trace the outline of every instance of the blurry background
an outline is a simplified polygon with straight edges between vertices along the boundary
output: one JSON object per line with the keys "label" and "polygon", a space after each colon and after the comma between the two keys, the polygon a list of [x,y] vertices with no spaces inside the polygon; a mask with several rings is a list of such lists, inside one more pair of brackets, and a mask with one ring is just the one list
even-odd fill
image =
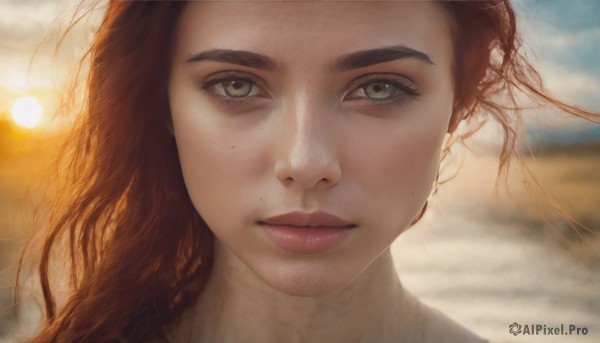
{"label": "blurry background", "polygon": [[[430,209],[421,222],[400,237],[392,247],[403,282],[408,289],[479,334],[496,342],[600,342],[600,127],[541,108],[526,112],[526,133],[536,158],[527,158],[524,163],[536,172],[546,191],[583,226],[591,230],[577,236],[564,220],[548,211],[535,195],[530,196],[518,168],[508,177],[512,198],[500,187],[498,194],[494,192],[500,136],[497,127],[488,124],[466,148],[456,148],[450,170],[463,163],[457,178],[440,187],[440,191],[430,202]],[[35,327],[36,311],[25,311],[25,319],[18,324],[12,313],[12,300],[18,254],[32,226],[32,210],[40,192],[30,186],[47,166],[60,134],[69,127],[70,115],[53,118],[61,91],[93,25],[82,25],[67,40],[65,47],[55,54],[54,49],[60,28],[69,22],[75,0],[3,0],[0,4],[0,342],[14,342],[19,335]],[[514,3],[519,13],[527,50],[552,91],[561,98],[600,112],[600,1],[519,0]],[[564,337],[540,336],[514,336],[508,333],[508,325],[514,322],[522,324],[575,325],[588,328],[588,335]],[[31,58],[37,50],[37,57],[30,66]]]}

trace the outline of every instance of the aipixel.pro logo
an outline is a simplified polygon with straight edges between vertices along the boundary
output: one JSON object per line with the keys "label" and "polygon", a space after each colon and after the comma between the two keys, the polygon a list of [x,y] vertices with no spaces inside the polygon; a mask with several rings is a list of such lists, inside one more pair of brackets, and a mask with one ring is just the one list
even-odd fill
{"label": "aipixel.pro logo", "polygon": [[509,325],[509,332],[515,336],[516,336],[522,332],[522,326],[516,322],[513,322],[513,323]]}

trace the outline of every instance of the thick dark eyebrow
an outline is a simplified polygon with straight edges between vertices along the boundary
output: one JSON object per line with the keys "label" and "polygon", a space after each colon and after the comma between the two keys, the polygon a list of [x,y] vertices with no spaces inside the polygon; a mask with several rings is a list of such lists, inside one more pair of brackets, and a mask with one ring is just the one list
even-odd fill
{"label": "thick dark eyebrow", "polygon": [[[415,58],[432,65],[434,64],[428,55],[417,50],[403,46],[393,46],[382,48],[358,51],[340,57],[335,60],[331,69],[334,71],[346,71],[395,60],[407,58]],[[235,64],[258,69],[269,70],[274,70],[279,68],[277,63],[270,57],[249,51],[241,50],[213,49],[194,54],[187,59],[185,63],[193,63],[205,60]]]}
{"label": "thick dark eyebrow", "polygon": [[377,64],[405,58],[415,58],[429,64],[434,65],[430,57],[424,53],[405,46],[394,46],[355,52],[337,58],[333,64],[331,69],[335,71],[346,71],[354,69],[361,68]]}
{"label": "thick dark eyebrow", "polygon": [[274,60],[269,57],[249,51],[239,50],[213,49],[194,54],[185,61],[188,63],[192,63],[207,60],[235,64],[258,69],[271,70],[277,69],[278,67]]}

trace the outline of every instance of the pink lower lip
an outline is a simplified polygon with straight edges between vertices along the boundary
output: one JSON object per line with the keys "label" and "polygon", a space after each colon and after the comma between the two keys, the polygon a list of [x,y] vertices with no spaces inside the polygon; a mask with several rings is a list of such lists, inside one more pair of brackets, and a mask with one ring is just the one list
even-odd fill
{"label": "pink lower lip", "polygon": [[298,227],[282,225],[274,225],[259,223],[263,227],[268,236],[276,245],[285,250],[298,253],[314,253],[329,249],[342,243],[349,235],[355,226],[343,227]]}

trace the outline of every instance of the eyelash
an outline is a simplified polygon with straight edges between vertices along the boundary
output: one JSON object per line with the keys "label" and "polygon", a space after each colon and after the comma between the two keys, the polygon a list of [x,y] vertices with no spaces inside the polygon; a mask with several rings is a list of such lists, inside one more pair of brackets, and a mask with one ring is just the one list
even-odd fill
{"label": "eyelash", "polygon": [[[412,82],[412,81],[400,75],[388,73],[381,73],[358,77],[350,82],[352,90],[344,95],[344,100],[365,100],[382,106],[395,105],[403,102],[409,98],[416,98],[420,96],[420,92]],[[261,97],[256,95],[245,96],[237,98],[219,94],[212,90],[213,86],[221,85],[226,82],[237,81],[250,82],[252,87],[259,87],[259,92],[263,92],[265,87],[261,86],[262,82],[257,78],[251,74],[232,71],[230,72],[223,72],[209,76],[201,86],[202,90],[214,99],[226,105],[240,105],[254,98]],[[379,100],[373,99],[367,96],[354,99],[346,99],[347,94],[352,94],[359,90],[364,90],[368,86],[376,83],[389,84],[402,94],[397,94],[390,99]],[[223,88],[220,93],[225,93]]]}

